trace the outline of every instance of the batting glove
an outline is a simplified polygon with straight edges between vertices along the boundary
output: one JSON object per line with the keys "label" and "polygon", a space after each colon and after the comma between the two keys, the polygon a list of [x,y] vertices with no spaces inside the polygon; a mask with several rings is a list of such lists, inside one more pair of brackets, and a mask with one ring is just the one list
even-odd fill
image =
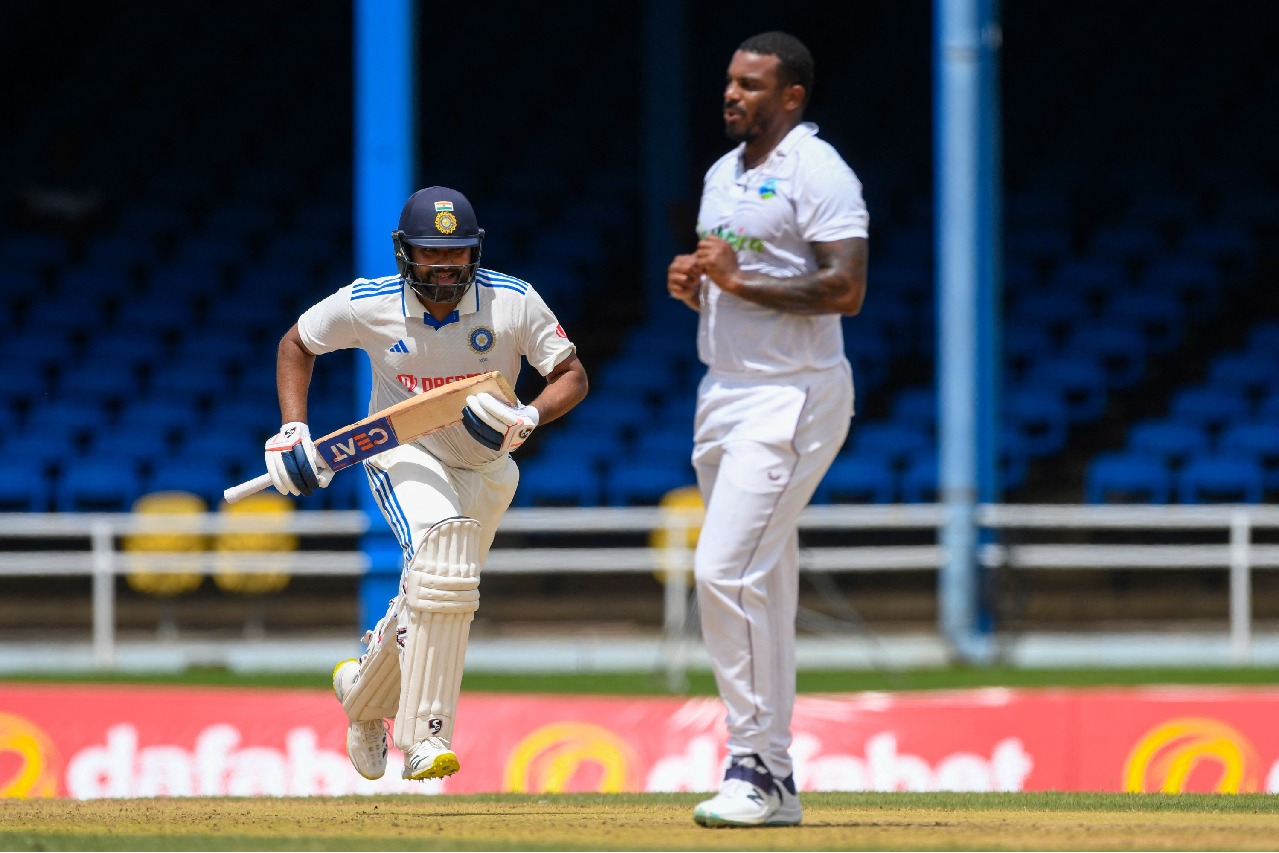
{"label": "batting glove", "polygon": [[283,425],[277,434],[265,443],[266,468],[276,489],[283,495],[308,496],[318,488],[328,487],[334,472],[324,465],[318,457],[306,423],[291,422]]}
{"label": "batting glove", "polygon": [[487,392],[467,396],[467,405],[462,412],[463,423],[469,434],[477,441],[486,447],[501,452],[514,450],[523,444],[538,425],[539,413],[534,407],[525,405],[509,406]]}

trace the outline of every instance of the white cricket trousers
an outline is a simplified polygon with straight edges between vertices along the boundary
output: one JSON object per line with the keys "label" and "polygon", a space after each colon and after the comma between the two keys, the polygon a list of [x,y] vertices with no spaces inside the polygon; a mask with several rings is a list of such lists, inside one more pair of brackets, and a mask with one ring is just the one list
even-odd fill
{"label": "white cricket trousers", "polygon": [[851,368],[845,362],[833,368],[776,378],[745,379],[708,374],[699,385],[693,461],[706,511],[694,562],[703,638],[710,657],[720,697],[725,704],[729,755],[758,754],[778,779],[794,772],[789,751],[795,690],[795,625],[798,597],[798,519],[847,436],[853,411]]}
{"label": "white cricket trousers", "polygon": [[518,467],[508,455],[479,470],[448,467],[418,444],[411,442],[373,457],[365,466],[373,495],[406,557],[415,553],[428,529],[447,517],[464,516],[476,519],[481,527],[480,562],[484,561],[501,520],[513,499],[519,479]]}

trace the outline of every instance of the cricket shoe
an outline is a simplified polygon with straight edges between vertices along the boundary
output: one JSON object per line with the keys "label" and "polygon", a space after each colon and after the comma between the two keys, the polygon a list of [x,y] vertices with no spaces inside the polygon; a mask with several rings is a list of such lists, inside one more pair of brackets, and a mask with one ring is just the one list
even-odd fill
{"label": "cricket shoe", "polygon": [[460,770],[459,759],[442,737],[430,737],[417,743],[406,753],[402,778],[415,780],[436,779],[452,775]]}
{"label": "cricket shoe", "polygon": [[[346,741],[348,756],[353,766],[362,777],[372,780],[381,778],[386,768],[388,752],[385,721],[380,719],[349,722]],[[359,672],[359,662],[353,658],[340,663],[335,667],[333,675],[333,689],[339,701],[343,701],[355,682]]]}
{"label": "cricket shoe", "polygon": [[694,811],[694,821],[705,827],[780,826],[798,825],[802,819],[802,809],[794,789],[793,775],[782,782],[774,778],[758,755],[732,756],[719,793],[714,797],[699,804]]}

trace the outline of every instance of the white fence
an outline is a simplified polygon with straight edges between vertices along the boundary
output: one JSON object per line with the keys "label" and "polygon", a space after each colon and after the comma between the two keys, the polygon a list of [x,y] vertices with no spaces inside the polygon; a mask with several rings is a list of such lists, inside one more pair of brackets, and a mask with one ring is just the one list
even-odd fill
{"label": "white fence", "polygon": [[[1247,664],[1252,650],[1251,570],[1279,568],[1279,545],[1253,543],[1253,530],[1279,528],[1279,507],[1250,505],[1158,506],[985,505],[978,508],[977,525],[997,532],[978,556],[985,566],[1040,571],[1071,569],[1217,569],[1229,572],[1229,634],[1233,661]],[[285,572],[295,575],[361,575],[369,570],[369,558],[357,549],[279,552],[183,552],[138,554],[120,550],[119,537],[135,534],[200,534],[285,532],[301,536],[350,538],[365,532],[370,521],[363,512],[302,511],[281,515],[0,514],[0,576],[91,576],[93,618],[92,643],[95,666],[111,668],[115,649],[114,577],[141,568],[155,572],[157,558],[163,558],[163,571],[211,573],[233,562],[237,572]],[[672,675],[684,665],[692,554],[688,547],[689,531],[701,522],[696,512],[655,508],[550,508],[509,510],[500,533],[547,534],[562,538],[583,534],[633,534],[665,530],[663,547],[503,547],[501,536],[489,556],[484,573],[665,573],[664,651]],[[947,511],[943,505],[812,505],[801,518],[801,530],[847,533],[837,545],[809,546],[801,551],[801,569],[810,573],[937,570],[946,562],[939,544],[870,546],[857,544],[859,531],[939,531]],[[1151,532],[1220,531],[1221,542],[1205,544],[1150,544]],[[1098,544],[1078,543],[1081,534],[1099,531],[1129,531],[1145,541]],[[34,551],[21,545],[32,540],[66,540],[70,548]],[[1014,531],[1033,531],[1037,542],[1019,543]]]}

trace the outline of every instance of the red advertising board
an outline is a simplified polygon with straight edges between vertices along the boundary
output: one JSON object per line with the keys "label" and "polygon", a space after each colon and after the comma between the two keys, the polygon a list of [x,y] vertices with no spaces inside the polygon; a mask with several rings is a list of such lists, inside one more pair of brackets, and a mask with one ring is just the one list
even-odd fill
{"label": "red advertising board", "polygon": [[[344,750],[346,724],[339,705],[328,691],[116,686],[37,686],[0,683],[0,797],[293,796],[403,792],[422,794],[516,791],[705,791],[717,788],[723,761],[723,708],[717,699],[466,694],[461,700],[455,744],[463,770],[452,778],[422,783],[399,779],[400,754],[393,749],[386,777],[364,781],[350,766]],[[800,790],[1141,791],[1279,792],[1279,689],[1219,688],[1143,688],[1080,690],[982,690],[892,694],[804,695],[796,702],[793,753]]]}

